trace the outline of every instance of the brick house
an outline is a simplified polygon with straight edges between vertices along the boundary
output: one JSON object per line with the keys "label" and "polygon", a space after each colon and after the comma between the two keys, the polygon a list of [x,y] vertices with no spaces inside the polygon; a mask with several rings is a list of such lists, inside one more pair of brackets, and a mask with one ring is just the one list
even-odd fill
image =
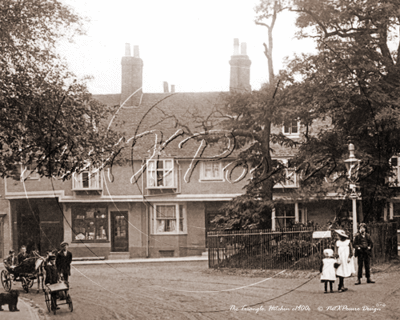
{"label": "brick house", "polygon": [[[206,233],[210,226],[210,221],[222,205],[242,193],[247,177],[236,183],[230,183],[241,174],[236,173],[228,179],[229,164],[234,160],[234,154],[219,160],[213,159],[219,152],[217,148],[205,148],[198,160],[200,142],[193,139],[183,142],[183,138],[178,135],[179,123],[190,123],[190,117],[208,115],[214,106],[222,103],[223,92],[177,93],[172,85],[170,90],[165,82],[163,93],[142,93],[143,62],[139,55],[139,48],[135,45],[132,57],[128,43],[122,61],[122,85],[120,94],[94,95],[96,99],[107,105],[121,105],[115,117],[110,120],[110,125],[118,125],[125,133],[126,145],[122,150],[117,164],[99,171],[89,169],[76,175],[70,181],[42,178],[32,172],[24,182],[9,178],[1,181],[0,189],[0,257],[5,256],[9,249],[27,245],[29,251],[36,248],[43,252],[57,247],[63,241],[69,242],[74,257],[104,257],[108,259],[123,259],[139,257],[180,256],[198,255],[206,250]],[[296,175],[288,169],[288,181],[275,186],[274,200],[279,200],[271,218],[271,228],[287,227],[296,222],[314,221],[321,224],[337,215],[351,215],[350,202],[332,195],[322,199],[296,200],[291,191],[299,186]],[[250,90],[250,60],[246,53],[246,45],[242,44],[239,54],[239,41],[235,39],[234,52],[231,58],[230,90]],[[294,139],[300,139],[302,129],[296,121],[274,129]],[[274,158],[283,162],[293,157],[295,150],[274,146]],[[390,219],[400,211],[400,205],[390,203]],[[330,125],[322,122],[315,124],[315,128]],[[128,144],[136,135],[137,141],[134,146]]]}

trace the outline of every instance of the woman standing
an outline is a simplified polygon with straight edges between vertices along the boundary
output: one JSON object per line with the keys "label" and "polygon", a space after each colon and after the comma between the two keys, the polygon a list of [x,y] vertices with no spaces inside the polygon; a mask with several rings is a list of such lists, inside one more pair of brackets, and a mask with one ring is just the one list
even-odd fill
{"label": "woman standing", "polygon": [[338,291],[344,292],[349,289],[344,287],[344,278],[350,277],[352,273],[354,268],[351,264],[351,258],[353,254],[352,246],[349,238],[343,230],[336,230],[336,232],[339,236],[339,240],[336,241],[335,251],[339,257],[340,265],[337,269],[336,274],[339,279],[339,284]]}

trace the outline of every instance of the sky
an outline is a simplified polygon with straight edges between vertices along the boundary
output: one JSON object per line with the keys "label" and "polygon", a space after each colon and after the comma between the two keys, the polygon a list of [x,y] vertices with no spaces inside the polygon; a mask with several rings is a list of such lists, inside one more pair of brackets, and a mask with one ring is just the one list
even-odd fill
{"label": "sky", "polygon": [[[254,8],[259,0],[205,0],[201,1],[187,0],[116,0],[112,1],[96,0],[62,0],[77,13],[89,19],[85,26],[88,35],[76,37],[73,44],[65,42],[59,47],[59,52],[67,61],[71,70],[79,77],[90,76],[94,78],[88,82],[89,91],[94,94],[121,93],[121,59],[125,52],[125,43],[139,46],[140,56],[143,61],[143,92],[163,92],[163,81],[175,86],[177,92],[229,91],[229,61],[233,52],[233,39],[238,38],[240,42],[246,42],[248,55],[251,61],[251,89],[259,89],[267,80],[268,73],[267,60],[264,54],[263,42],[267,42],[267,28],[255,25],[254,21],[255,15]],[[284,67],[284,57],[303,52],[311,52],[314,46],[311,41],[294,39],[295,29],[294,23],[295,17],[293,13],[286,13],[279,16],[274,31],[274,63],[275,73]]]}

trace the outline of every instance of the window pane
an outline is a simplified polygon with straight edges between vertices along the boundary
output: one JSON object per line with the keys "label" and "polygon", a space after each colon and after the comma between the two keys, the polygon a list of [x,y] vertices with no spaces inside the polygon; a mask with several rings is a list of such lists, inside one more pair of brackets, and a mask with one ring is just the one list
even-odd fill
{"label": "window pane", "polygon": [[165,169],[171,169],[173,168],[173,164],[172,160],[165,160]]}
{"label": "window pane", "polygon": [[148,164],[148,170],[150,171],[154,171],[155,170],[155,166],[154,161],[149,161]]}
{"label": "window pane", "polygon": [[157,186],[164,186],[164,177],[163,179],[164,172],[162,171],[157,171]]}
{"label": "window pane", "polygon": [[164,182],[165,182],[165,186],[170,187],[174,186],[173,185],[173,172],[171,171],[169,171],[165,173]]}
{"label": "window pane", "polygon": [[292,135],[294,133],[298,133],[298,128],[297,123],[298,122],[294,121],[292,123],[292,133],[291,131]]}
{"label": "window pane", "polygon": [[183,210],[183,206],[181,205],[179,205],[179,231],[183,232],[184,230],[183,225],[184,219]]}
{"label": "window pane", "polygon": [[176,217],[175,212],[175,205],[166,206],[168,205],[164,206],[156,206],[156,214],[157,218],[174,218]]}
{"label": "window pane", "polygon": [[289,134],[290,132],[290,127],[285,125],[284,128],[284,133],[285,133]]}
{"label": "window pane", "polygon": [[391,165],[394,166],[398,166],[398,158],[397,157],[393,157],[391,160]]}
{"label": "window pane", "polygon": [[157,161],[157,170],[159,170],[163,169],[163,161],[161,160],[159,161]]}
{"label": "window pane", "polygon": [[89,173],[87,172],[83,172],[82,175],[82,187],[85,188],[89,188]]}

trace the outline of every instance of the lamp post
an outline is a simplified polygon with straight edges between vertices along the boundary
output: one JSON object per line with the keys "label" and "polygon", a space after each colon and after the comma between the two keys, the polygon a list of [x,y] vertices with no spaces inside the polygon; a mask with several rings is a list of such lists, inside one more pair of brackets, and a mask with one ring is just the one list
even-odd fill
{"label": "lamp post", "polygon": [[350,155],[349,154],[349,159],[345,160],[345,164],[347,169],[349,182],[349,187],[351,191],[350,197],[352,200],[353,226],[353,234],[357,234],[357,200],[358,196],[357,191],[357,185],[359,166],[360,160],[355,157],[354,153],[355,147],[351,142],[348,147]]}

